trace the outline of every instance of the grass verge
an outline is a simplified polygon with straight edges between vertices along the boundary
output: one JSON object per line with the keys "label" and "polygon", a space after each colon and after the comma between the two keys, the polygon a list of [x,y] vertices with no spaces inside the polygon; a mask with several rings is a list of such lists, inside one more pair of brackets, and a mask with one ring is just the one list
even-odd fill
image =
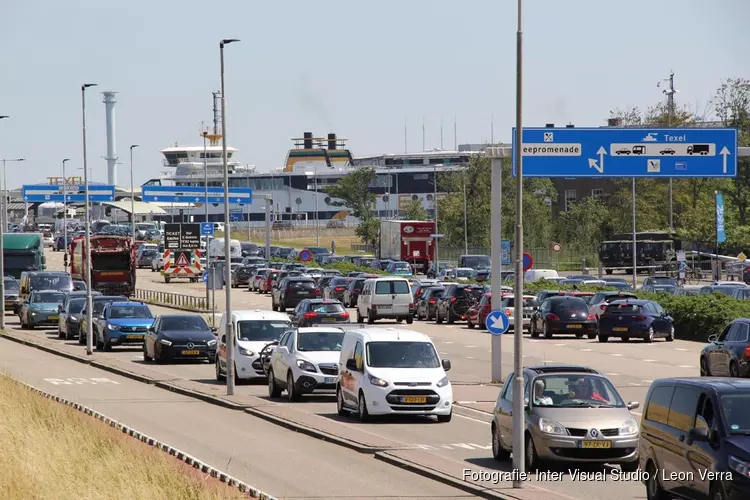
{"label": "grass verge", "polygon": [[0,450],[0,488],[3,500],[36,500],[110,499],[114,500],[147,499],[213,500],[243,498],[242,493],[197,470],[86,415],[34,393],[24,386],[0,374]]}

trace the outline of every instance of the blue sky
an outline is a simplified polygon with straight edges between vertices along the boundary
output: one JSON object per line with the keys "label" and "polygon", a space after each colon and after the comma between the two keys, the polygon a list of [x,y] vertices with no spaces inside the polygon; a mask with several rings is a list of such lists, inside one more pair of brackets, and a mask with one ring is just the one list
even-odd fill
{"label": "blue sky", "polygon": [[[377,2],[328,1],[195,1],[1,0],[0,7],[0,114],[13,117],[0,122],[0,158],[27,157],[26,164],[8,164],[8,182],[12,188],[60,174],[62,158],[70,158],[69,175],[82,166],[80,84],[99,83],[87,96],[89,163],[95,181],[106,181],[103,90],[118,91],[116,140],[120,161],[128,163],[128,145],[136,143],[135,179],[140,184],[162,171],[160,149],[175,144],[200,145],[200,121],[211,121],[211,92],[219,88],[218,40],[235,36],[243,41],[226,48],[228,143],[241,150],[240,159],[265,171],[281,166],[292,139],[309,130],[320,136],[332,131],[347,139],[355,156],[404,150],[404,119],[408,125],[408,150],[422,150],[422,116],[426,123],[426,148],[440,147],[441,116],[444,124],[444,148],[453,147],[453,121],[456,116],[459,143],[489,141],[492,115],[496,140],[509,141],[515,118],[515,77],[516,3],[511,0],[381,0]],[[612,108],[630,105],[647,106],[663,98],[656,82],[675,71],[679,100],[703,111],[722,77],[749,77],[750,3],[746,0],[701,1],[633,0],[620,2],[585,0],[525,1],[524,40],[524,124],[528,126],[573,123],[579,126],[602,126]],[[119,184],[126,184],[128,164],[120,166]]]}

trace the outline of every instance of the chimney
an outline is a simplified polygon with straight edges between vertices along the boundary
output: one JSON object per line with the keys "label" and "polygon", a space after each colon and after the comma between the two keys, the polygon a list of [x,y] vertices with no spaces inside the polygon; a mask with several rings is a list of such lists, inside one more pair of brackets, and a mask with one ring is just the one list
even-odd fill
{"label": "chimney", "polygon": [[304,132],[304,138],[303,145],[304,149],[313,149],[313,136],[312,132]]}
{"label": "chimney", "polygon": [[116,103],[115,96],[116,92],[107,91],[103,92],[106,118],[106,145],[107,153],[105,158],[107,162],[107,184],[112,185],[117,185],[117,176],[116,165],[118,158],[116,153],[115,132],[115,115],[114,108]]}
{"label": "chimney", "polygon": [[328,137],[328,149],[331,150],[336,150],[337,146],[336,134],[334,133],[329,133],[327,137]]}
{"label": "chimney", "polygon": [[555,128],[555,124],[553,123],[547,123],[546,126],[546,128]]}

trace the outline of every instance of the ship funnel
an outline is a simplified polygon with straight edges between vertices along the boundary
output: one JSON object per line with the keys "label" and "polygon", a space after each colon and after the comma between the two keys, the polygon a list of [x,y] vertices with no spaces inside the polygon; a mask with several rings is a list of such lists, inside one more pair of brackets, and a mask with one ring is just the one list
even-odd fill
{"label": "ship funnel", "polygon": [[304,136],[303,145],[304,149],[313,149],[313,136],[312,132],[304,132]]}
{"label": "ship funnel", "polygon": [[115,97],[116,92],[108,91],[103,92],[106,118],[106,146],[107,154],[105,158],[107,162],[107,183],[110,185],[117,185],[117,168],[116,166],[118,158],[116,153],[115,130],[115,106],[116,102]]}
{"label": "ship funnel", "polygon": [[337,146],[337,141],[336,134],[334,133],[329,133],[327,137],[328,139],[328,149],[331,150],[336,150]]}

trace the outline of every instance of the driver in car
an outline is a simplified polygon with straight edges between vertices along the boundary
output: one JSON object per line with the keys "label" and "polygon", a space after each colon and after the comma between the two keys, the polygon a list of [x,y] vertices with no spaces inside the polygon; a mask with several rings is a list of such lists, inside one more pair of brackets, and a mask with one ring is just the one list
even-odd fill
{"label": "driver in car", "polygon": [[608,404],[611,404],[607,399],[596,391],[591,380],[589,379],[581,378],[572,384],[573,396],[576,399],[585,399],[597,401]]}

